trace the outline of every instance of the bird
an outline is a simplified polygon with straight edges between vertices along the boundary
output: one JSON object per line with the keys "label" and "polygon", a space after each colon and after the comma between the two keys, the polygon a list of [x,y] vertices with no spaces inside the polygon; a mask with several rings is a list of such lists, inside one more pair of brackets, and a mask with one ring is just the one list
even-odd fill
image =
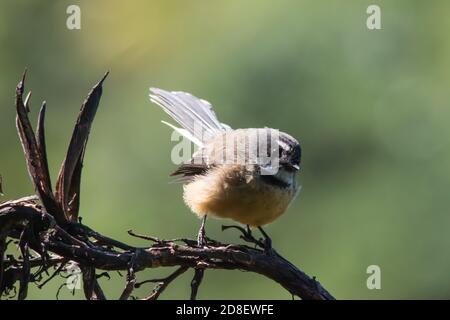
{"label": "bird", "polygon": [[149,96],[151,101],[163,109],[175,121],[182,127],[178,127],[165,121],[161,121],[196,145],[197,149],[191,157],[182,162],[172,174],[176,182],[183,183],[183,198],[185,203],[202,221],[197,237],[198,246],[206,245],[205,225],[207,216],[230,219],[246,226],[246,229],[238,227],[247,237],[252,237],[251,228],[258,228],[264,237],[264,249],[271,251],[272,241],[262,227],[272,222],[283,214],[298,194],[301,189],[296,180],[296,175],[300,170],[302,150],[299,142],[292,136],[279,130],[267,127],[261,128],[232,129],[230,126],[219,121],[210,103],[189,93],[180,91],[167,91],[162,89],[151,87]]}

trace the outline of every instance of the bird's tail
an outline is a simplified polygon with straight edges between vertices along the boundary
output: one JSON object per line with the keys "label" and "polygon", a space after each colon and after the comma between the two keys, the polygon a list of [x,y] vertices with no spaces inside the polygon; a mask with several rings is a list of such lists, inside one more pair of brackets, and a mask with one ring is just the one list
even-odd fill
{"label": "bird's tail", "polygon": [[161,121],[193,142],[200,147],[204,147],[204,142],[221,133],[230,129],[230,127],[218,121],[217,117],[213,110],[212,105],[207,101],[196,97],[189,93],[183,92],[171,92],[156,88],[150,88],[150,100],[158,105],[176,121],[183,127],[178,128],[164,121]]}

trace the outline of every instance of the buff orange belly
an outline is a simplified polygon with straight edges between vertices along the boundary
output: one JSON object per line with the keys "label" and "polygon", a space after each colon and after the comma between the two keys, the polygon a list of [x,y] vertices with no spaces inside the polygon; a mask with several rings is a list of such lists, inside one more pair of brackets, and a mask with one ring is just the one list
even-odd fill
{"label": "buff orange belly", "polygon": [[195,180],[184,186],[184,200],[191,210],[200,216],[211,215],[220,218],[228,218],[244,224],[252,226],[261,226],[270,223],[284,213],[287,208],[294,197],[296,192],[295,187],[289,188],[280,188],[263,182],[258,178],[251,177],[243,180],[241,174],[232,174],[230,170],[217,169],[217,172],[203,176],[198,176]]}

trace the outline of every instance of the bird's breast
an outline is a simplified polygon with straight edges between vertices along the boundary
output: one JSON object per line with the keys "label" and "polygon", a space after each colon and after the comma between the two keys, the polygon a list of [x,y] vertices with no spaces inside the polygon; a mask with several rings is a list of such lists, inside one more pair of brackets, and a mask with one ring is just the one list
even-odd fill
{"label": "bird's breast", "polygon": [[205,175],[196,177],[193,181],[184,186],[184,200],[191,210],[200,216],[211,215],[221,218],[229,218],[241,223],[253,226],[259,226],[267,224],[271,222],[281,215],[286,210],[296,193],[296,188],[294,183],[289,187],[283,188],[266,183],[261,177],[250,175],[245,166],[235,165],[225,165],[211,170]]}

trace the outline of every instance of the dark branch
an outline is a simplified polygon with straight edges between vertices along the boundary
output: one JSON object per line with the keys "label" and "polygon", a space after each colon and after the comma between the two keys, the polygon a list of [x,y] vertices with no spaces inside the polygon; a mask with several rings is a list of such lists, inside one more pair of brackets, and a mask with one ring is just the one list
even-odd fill
{"label": "dark branch", "polygon": [[182,266],[178,268],[175,271],[167,277],[163,279],[157,279],[147,280],[136,284],[134,288],[137,288],[146,283],[150,282],[154,283],[158,282],[158,284],[150,295],[142,299],[145,300],[157,300],[162,292],[166,289],[168,285],[178,277],[184,273],[188,270],[188,266]]}
{"label": "dark branch", "polygon": [[[24,86],[26,73],[24,73],[22,79],[19,83],[16,89],[16,114],[17,112],[16,124],[19,136],[24,152],[29,174],[39,197],[47,210],[47,212],[51,212],[59,223],[65,223],[65,218],[60,207],[55,201],[51,188],[50,178],[48,172],[47,166],[44,160],[47,156],[43,154],[43,150],[39,149],[33,130],[28,117],[28,112],[23,100]],[[28,94],[27,104],[28,106],[30,96]]]}
{"label": "dark branch", "polygon": [[48,177],[48,184],[49,190],[52,190],[51,179],[50,177],[48,164],[46,147],[45,136],[45,124],[46,102],[44,101],[39,112],[39,114],[36,131],[36,136],[37,148],[39,149],[42,159],[43,170],[46,177]]}
{"label": "dark branch", "polygon": [[127,280],[125,288],[119,298],[119,300],[128,300],[135,287],[136,280],[135,273],[136,261],[139,254],[139,250],[135,250],[135,252],[131,257],[130,261],[128,265],[127,274]]}
{"label": "dark branch", "polygon": [[100,100],[102,93],[102,85],[108,74],[107,72],[102,79],[97,83],[88,95],[81,108],[72,136],[64,161],[61,167],[56,186],[56,198],[61,205],[69,221],[76,221],[78,217],[79,204],[80,198],[80,191],[81,175],[84,155],[90,131]]}
{"label": "dark branch", "polygon": [[[197,270],[212,269],[240,270],[258,273],[276,281],[291,293],[305,299],[335,299],[316,280],[310,277],[276,253],[269,255],[262,250],[240,245],[232,245],[216,244],[201,248],[177,243],[169,240],[157,243],[150,247],[124,251],[110,243],[85,247],[78,244],[77,238],[87,237],[86,233],[76,234],[71,238],[64,235],[62,230],[47,228],[55,223],[52,217],[35,206],[28,204],[7,206],[0,209],[0,225],[8,224],[12,227],[22,225],[24,221],[35,224],[35,228],[40,235],[40,239],[45,245],[48,250],[66,259],[74,261],[80,265],[88,265],[96,269],[109,270],[126,270],[130,274],[130,262],[134,258],[133,273],[149,268],[178,266],[188,268],[197,268]],[[82,228],[74,228],[82,232]],[[90,287],[88,293],[93,291]]]}
{"label": "dark branch", "polygon": [[196,300],[198,291],[198,289],[202,281],[204,274],[204,269],[200,268],[195,268],[194,271],[194,276],[191,282],[191,294],[190,299],[192,300]]}
{"label": "dark branch", "polygon": [[28,291],[28,286],[30,275],[30,265],[29,261],[30,257],[28,243],[30,235],[30,230],[29,226],[25,226],[21,234],[20,242],[19,244],[20,250],[22,257],[22,270],[20,282],[20,286],[18,298],[19,300],[23,300],[26,298]]}

